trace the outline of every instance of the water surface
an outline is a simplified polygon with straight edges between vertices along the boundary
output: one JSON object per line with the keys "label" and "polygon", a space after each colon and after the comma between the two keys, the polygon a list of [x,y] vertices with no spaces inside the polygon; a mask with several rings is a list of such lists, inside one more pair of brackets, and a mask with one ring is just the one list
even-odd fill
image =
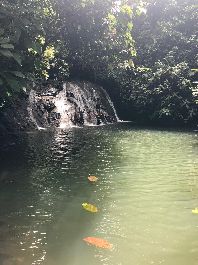
{"label": "water surface", "polygon": [[[17,135],[17,144],[3,149],[0,154],[0,175],[2,180],[0,186],[0,265],[140,265],[159,264],[170,265],[198,265],[198,216],[192,214],[192,209],[198,206],[198,138],[195,132],[172,132],[160,130],[141,129],[135,128],[129,124],[118,124],[109,126],[81,128],[51,132],[39,132]],[[101,237],[113,244],[112,250],[99,249],[87,245],[82,239],[89,236]],[[97,205],[99,212],[94,214],[84,211],[81,205],[84,201]],[[95,184],[89,183],[87,179],[88,174],[99,176],[99,181]]]}

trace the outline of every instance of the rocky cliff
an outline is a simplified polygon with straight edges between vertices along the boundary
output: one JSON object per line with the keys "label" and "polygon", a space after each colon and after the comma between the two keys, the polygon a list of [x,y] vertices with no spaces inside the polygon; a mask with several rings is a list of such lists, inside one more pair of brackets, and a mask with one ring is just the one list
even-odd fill
{"label": "rocky cliff", "polygon": [[65,82],[61,88],[55,88],[50,85],[41,87],[37,87],[31,90],[27,97],[22,99],[18,100],[3,112],[0,117],[0,128],[1,132],[4,132],[16,130],[41,129],[54,127],[65,128],[73,126],[96,125],[118,122],[118,118],[113,103],[105,90],[101,87],[88,82]]}

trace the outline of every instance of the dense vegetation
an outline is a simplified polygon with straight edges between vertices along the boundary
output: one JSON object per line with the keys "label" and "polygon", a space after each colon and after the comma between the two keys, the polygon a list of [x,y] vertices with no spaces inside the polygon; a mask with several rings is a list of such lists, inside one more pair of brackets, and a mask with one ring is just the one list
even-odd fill
{"label": "dense vegetation", "polygon": [[109,91],[116,101],[124,118],[146,122],[161,122],[169,124],[196,124],[198,116],[197,107],[196,78],[198,57],[196,52],[197,44],[197,6],[195,0],[156,0],[140,1],[122,0],[118,1],[112,0],[46,0],[42,1],[34,0],[25,1],[17,0],[0,0],[0,101],[1,111],[4,111],[4,105],[13,103],[14,99],[28,90],[28,84],[53,83],[57,85],[68,78],[78,78],[87,79],[102,84],[111,90]]}
{"label": "dense vegetation", "polygon": [[175,1],[171,0],[165,1],[159,0],[157,1],[149,1],[146,15],[138,17],[134,20],[134,29],[133,34],[136,44],[137,56],[134,60],[136,69],[129,73],[122,84],[124,88],[125,94],[124,99],[130,104],[126,107],[132,110],[133,119],[137,118],[144,121],[161,123],[171,125],[188,123],[197,124],[197,98],[195,82],[196,80],[198,57],[196,50],[198,41],[197,37],[198,27],[196,22],[198,17],[196,1],[190,0],[183,0]]}

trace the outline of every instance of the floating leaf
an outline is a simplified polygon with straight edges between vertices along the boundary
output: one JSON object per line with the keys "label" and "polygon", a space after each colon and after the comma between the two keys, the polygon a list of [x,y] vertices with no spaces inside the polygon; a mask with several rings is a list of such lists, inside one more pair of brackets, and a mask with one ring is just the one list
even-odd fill
{"label": "floating leaf", "polygon": [[86,237],[88,238],[84,238],[83,240],[90,245],[93,245],[100,248],[110,249],[112,248],[112,244],[111,244],[107,241],[103,239],[99,238],[91,237]]}
{"label": "floating leaf", "polygon": [[99,212],[98,211],[97,207],[91,204],[85,203],[83,203],[82,206],[84,209],[93,213]]}
{"label": "floating leaf", "polygon": [[90,182],[95,182],[99,179],[95,176],[89,176],[88,179]]}
{"label": "floating leaf", "polygon": [[197,214],[198,214],[198,208],[196,208],[192,210],[192,213]]}

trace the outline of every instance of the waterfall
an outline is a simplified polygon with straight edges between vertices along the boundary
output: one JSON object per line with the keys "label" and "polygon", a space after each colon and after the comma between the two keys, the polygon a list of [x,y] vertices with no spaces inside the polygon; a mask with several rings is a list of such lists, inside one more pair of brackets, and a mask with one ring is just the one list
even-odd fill
{"label": "waterfall", "polygon": [[104,92],[108,101],[110,106],[112,107],[114,114],[116,118],[116,121],[119,122],[121,121],[118,116],[117,113],[117,112],[111,99],[109,95],[106,90],[105,90],[102,88],[101,88]]}
{"label": "waterfall", "polygon": [[68,101],[67,102],[66,92],[66,88],[64,88],[56,97],[54,103],[56,107],[56,113],[60,114],[60,119],[59,128],[65,128],[71,125],[70,115],[70,111],[71,107]]}
{"label": "waterfall", "polygon": [[31,108],[29,108],[29,115],[31,119],[37,127],[39,129],[45,127],[55,127],[64,128],[73,126],[92,125],[96,125],[112,123],[120,121],[117,114],[116,110],[107,92],[101,87],[96,85],[89,82],[67,82],[63,84],[62,91],[51,87],[45,90],[39,94],[35,92],[31,92],[29,98]]}

